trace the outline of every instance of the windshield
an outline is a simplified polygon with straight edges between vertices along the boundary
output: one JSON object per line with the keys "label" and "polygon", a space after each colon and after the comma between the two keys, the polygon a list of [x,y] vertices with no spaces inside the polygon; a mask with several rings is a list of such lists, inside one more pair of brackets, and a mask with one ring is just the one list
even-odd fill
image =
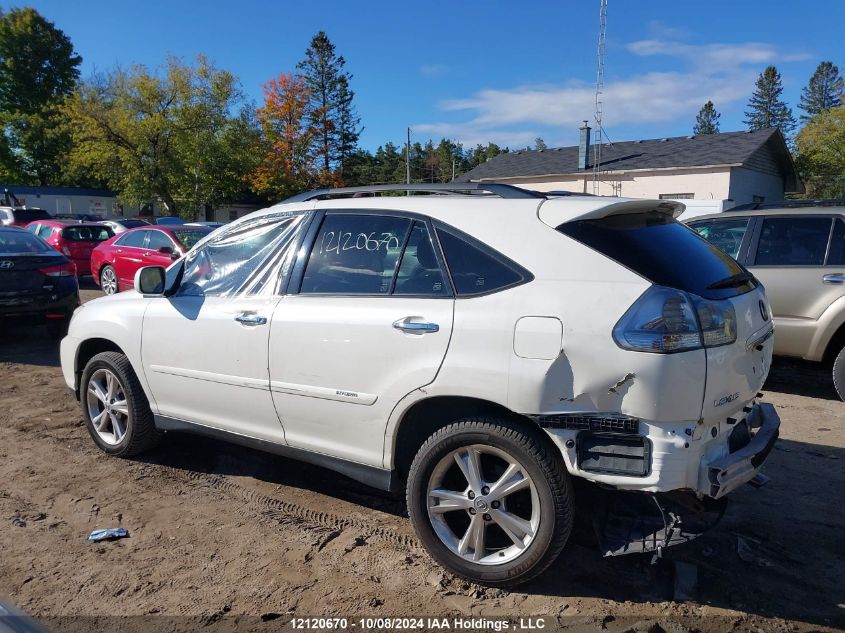
{"label": "windshield", "polygon": [[0,231],[0,255],[38,253],[51,252],[53,249],[40,239],[28,232],[15,230],[16,231]]}
{"label": "windshield", "polygon": [[185,251],[189,250],[200,240],[212,231],[209,229],[196,227],[192,229],[181,229],[173,230],[172,234],[184,249]]}
{"label": "windshield", "polygon": [[[562,224],[557,230],[600,252],[656,284],[690,292],[706,299],[720,299],[750,292],[756,285],[753,277],[740,279],[736,276],[746,272],[733,258],[704,239],[691,229],[671,218],[658,213],[611,216],[596,220],[585,220]],[[740,280],[725,286],[715,285],[730,278]]]}

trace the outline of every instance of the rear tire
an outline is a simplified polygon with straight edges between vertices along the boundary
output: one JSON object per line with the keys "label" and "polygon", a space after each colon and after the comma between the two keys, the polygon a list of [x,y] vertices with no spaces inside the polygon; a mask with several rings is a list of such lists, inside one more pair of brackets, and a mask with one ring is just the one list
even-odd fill
{"label": "rear tire", "polygon": [[431,556],[446,569],[470,581],[491,586],[512,586],[532,580],[548,568],[560,554],[570,535],[573,519],[573,495],[571,482],[558,451],[540,429],[533,430],[507,419],[485,418],[467,418],[436,431],[420,448],[411,466],[407,486],[407,505],[413,526]]}
{"label": "rear tire", "polygon": [[834,361],[832,369],[832,373],[833,383],[838,396],[841,400],[845,401],[845,345],[839,352]]}
{"label": "rear tire", "polygon": [[104,293],[108,295],[119,293],[119,283],[114,268],[109,265],[104,265],[100,272],[100,286]]}
{"label": "rear tire", "polygon": [[126,457],[139,454],[154,447],[160,440],[162,433],[156,429],[148,401],[134,371],[125,355],[118,352],[103,352],[92,357],[83,371],[80,386],[80,402],[85,422],[91,437],[100,449],[111,455]]}

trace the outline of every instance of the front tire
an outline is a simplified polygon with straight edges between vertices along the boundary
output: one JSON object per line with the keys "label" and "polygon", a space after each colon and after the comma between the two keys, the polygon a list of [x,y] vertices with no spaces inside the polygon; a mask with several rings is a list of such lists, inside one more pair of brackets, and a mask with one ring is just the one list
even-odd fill
{"label": "front tire", "polygon": [[407,487],[407,502],[410,518],[419,537],[433,558],[448,570],[471,581],[490,586],[511,586],[533,580],[555,561],[568,540],[573,520],[573,493],[570,479],[557,450],[539,429],[534,430],[505,419],[469,418],[452,424],[436,432],[420,448],[410,469]]}
{"label": "front tire", "polygon": [[134,371],[125,355],[117,352],[104,352],[94,356],[86,365],[81,378],[80,399],[85,423],[92,438],[99,448],[109,454],[121,457],[137,455],[153,447],[159,442],[161,434],[155,427],[152,413],[147,399]]}
{"label": "front tire", "polygon": [[844,345],[836,357],[832,367],[832,373],[833,383],[838,396],[841,400],[845,401],[845,347]]}
{"label": "front tire", "polygon": [[116,294],[119,290],[119,285],[116,273],[113,267],[109,265],[104,265],[100,272],[100,286],[104,293],[108,295]]}

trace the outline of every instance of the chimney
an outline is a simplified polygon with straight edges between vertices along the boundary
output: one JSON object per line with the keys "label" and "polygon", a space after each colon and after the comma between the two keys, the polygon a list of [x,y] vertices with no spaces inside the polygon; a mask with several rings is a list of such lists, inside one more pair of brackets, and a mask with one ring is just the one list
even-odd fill
{"label": "chimney", "polygon": [[583,122],[583,126],[579,128],[580,134],[578,157],[578,169],[582,170],[586,170],[590,162],[590,135],[591,129],[588,124],[588,121],[584,120]]}

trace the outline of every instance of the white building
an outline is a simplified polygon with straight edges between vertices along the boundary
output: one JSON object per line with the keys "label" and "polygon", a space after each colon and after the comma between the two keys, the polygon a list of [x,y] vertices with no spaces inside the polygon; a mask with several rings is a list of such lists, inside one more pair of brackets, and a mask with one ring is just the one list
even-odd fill
{"label": "white building", "polygon": [[13,204],[43,209],[52,214],[78,213],[99,215],[105,217],[116,214],[117,204],[115,192],[105,189],[66,187],[46,187],[9,184],[11,185],[0,185],[0,201],[5,193],[17,200]]}
{"label": "white building", "polygon": [[590,143],[590,127],[581,127],[581,145],[533,151],[517,151],[497,156],[461,176],[458,180],[475,182],[496,181],[545,192],[562,191],[642,198],[720,200],[725,208],[745,203],[782,200],[785,193],[802,192],[803,188],[782,134],[776,129],[608,143],[602,145],[598,188],[593,187],[594,166],[590,156],[597,150]]}

